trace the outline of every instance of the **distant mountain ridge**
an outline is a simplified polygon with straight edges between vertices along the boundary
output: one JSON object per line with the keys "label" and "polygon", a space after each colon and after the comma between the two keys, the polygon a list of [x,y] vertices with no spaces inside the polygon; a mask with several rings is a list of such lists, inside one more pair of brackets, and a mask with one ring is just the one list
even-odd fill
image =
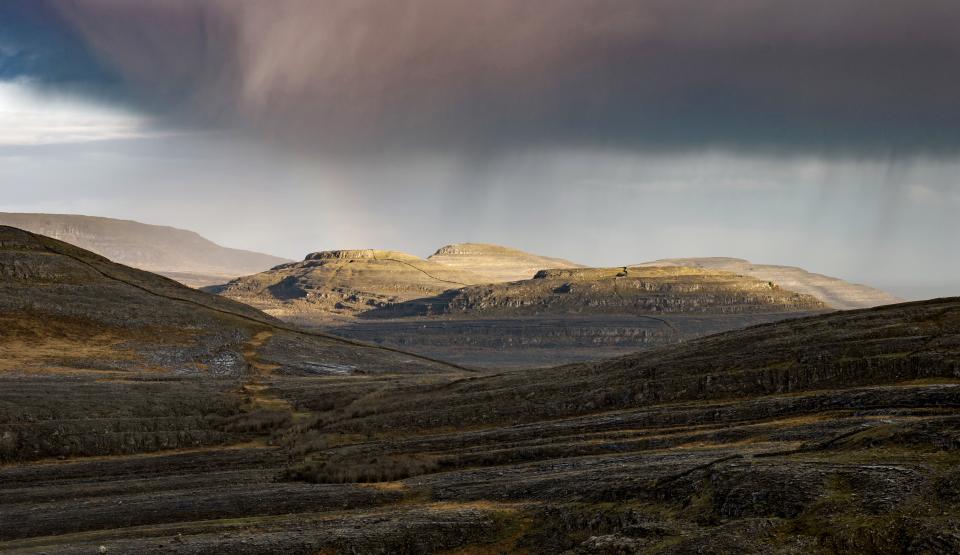
{"label": "distant mountain ridge", "polygon": [[276,256],[220,246],[194,232],[170,227],[145,224],[136,221],[78,215],[29,213],[0,213],[0,224],[15,227],[63,241],[101,255],[115,262],[160,274],[195,287],[225,282],[236,277],[261,271],[289,261]]}
{"label": "distant mountain ridge", "polygon": [[541,256],[505,246],[481,243],[461,243],[447,245],[439,249],[426,260],[476,274],[485,278],[489,283],[516,281],[529,279],[540,270],[562,268],[579,268],[584,266],[565,259]]}
{"label": "distant mountain ridge", "polygon": [[889,293],[866,285],[851,283],[838,278],[812,273],[799,267],[759,264],[755,264],[745,259],[721,257],[704,257],[700,258],[679,258],[665,259],[642,263],[630,267],[674,266],[711,269],[732,272],[776,284],[785,289],[814,296],[833,308],[844,310],[848,310],[900,303],[904,301]]}

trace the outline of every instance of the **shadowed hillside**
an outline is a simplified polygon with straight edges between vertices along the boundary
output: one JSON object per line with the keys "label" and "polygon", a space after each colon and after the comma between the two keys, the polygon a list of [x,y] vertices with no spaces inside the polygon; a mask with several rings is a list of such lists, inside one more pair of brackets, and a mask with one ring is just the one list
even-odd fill
{"label": "shadowed hillside", "polygon": [[[14,228],[0,226],[0,369],[5,399],[15,405],[4,405],[3,415],[21,423],[13,428],[13,440],[0,449],[0,459],[72,453],[94,454],[139,445],[141,431],[132,424],[130,445],[88,444],[84,441],[32,444],[47,427],[68,418],[77,434],[92,433],[100,424],[95,416],[145,408],[140,392],[153,391],[150,411],[159,410],[169,401],[169,416],[176,418],[179,404],[189,400],[188,392],[198,388],[195,409],[203,412],[203,402],[227,411],[237,407],[241,397],[224,393],[262,380],[261,373],[308,376],[348,374],[352,372],[458,372],[454,368],[402,353],[391,352],[316,333],[303,333],[246,305],[193,290],[164,277],[118,264],[68,244]],[[51,395],[36,399],[41,405],[15,408],[21,385],[29,390],[34,382]],[[164,387],[142,383],[185,380],[182,393],[165,397]],[[94,396],[74,395],[71,391],[112,391],[110,404]],[[166,445],[194,444],[189,434]]]}
{"label": "shadowed hillside", "polygon": [[247,251],[222,247],[192,232],[164,226],[149,225],[126,220],[75,215],[0,213],[0,225],[8,225],[64,241],[101,255],[121,264],[162,274],[194,287],[222,283],[235,277],[257,272],[288,261],[278,257]]}

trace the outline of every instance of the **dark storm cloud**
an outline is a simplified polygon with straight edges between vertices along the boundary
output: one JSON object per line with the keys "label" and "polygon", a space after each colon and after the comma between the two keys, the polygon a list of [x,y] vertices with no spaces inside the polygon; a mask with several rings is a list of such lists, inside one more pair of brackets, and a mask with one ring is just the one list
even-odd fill
{"label": "dark storm cloud", "polygon": [[247,128],[301,144],[351,149],[381,147],[501,149],[523,147],[684,148],[708,145],[876,153],[955,151],[960,142],[960,4],[953,0],[565,0],[140,0],[64,0],[44,4],[103,66],[117,74],[145,105],[183,119]]}
{"label": "dark storm cloud", "polygon": [[0,80],[26,78],[38,81],[42,84],[88,91],[99,94],[121,85],[120,77],[101,63],[96,55],[88,49],[85,39],[63,22],[51,5],[31,0],[4,0],[0,5]]}

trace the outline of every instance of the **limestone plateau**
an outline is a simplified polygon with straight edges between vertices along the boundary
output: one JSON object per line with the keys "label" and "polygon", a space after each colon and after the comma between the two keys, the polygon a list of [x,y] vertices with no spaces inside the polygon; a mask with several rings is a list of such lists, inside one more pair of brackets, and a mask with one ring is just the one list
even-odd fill
{"label": "limestone plateau", "polygon": [[814,296],[833,308],[844,310],[877,306],[902,302],[902,299],[878,289],[864,285],[851,283],[837,278],[809,272],[797,267],[760,264],[756,264],[744,259],[716,257],[686,258],[666,259],[643,263],[638,266],[675,266],[711,269],[731,272],[774,283],[786,289]]}
{"label": "limestone plateau", "polygon": [[484,278],[466,271],[446,266],[405,253],[396,251],[370,249],[320,251],[307,255],[303,261],[283,264],[261,273],[236,279],[222,286],[210,287],[207,291],[250,304],[280,318],[311,323],[316,323],[340,317],[350,317],[362,312],[418,298],[434,295],[450,289],[485,282]]}
{"label": "limestone plateau", "polygon": [[[370,249],[327,251],[310,254],[303,261],[284,265],[204,290],[248,304],[286,321],[322,328],[340,336],[408,350],[472,366],[519,367],[596,359],[774,320],[811,314],[831,309],[815,297],[786,290],[773,283],[722,271],[691,268],[567,268],[538,270],[528,279],[488,284],[490,276],[467,271],[465,265],[452,266],[400,252]],[[471,244],[446,247],[439,252],[463,252],[471,260],[480,251],[488,262],[503,252],[506,266],[546,259],[508,248]],[[472,263],[468,266],[483,271],[485,266]]]}
{"label": "limestone plateau", "polygon": [[367,317],[399,315],[425,315],[472,316],[488,315],[531,316],[559,314],[734,314],[819,311],[830,308],[814,296],[784,289],[774,283],[728,272],[684,267],[590,268],[541,270],[528,280],[465,287],[447,292],[437,298],[417,300],[368,313]]}
{"label": "limestone plateau", "polygon": [[168,553],[579,553],[748,553],[960,553],[960,299],[941,299],[794,318],[667,345],[617,358],[545,368],[485,372],[300,329],[249,306],[182,286],[172,280],[121,265],[64,242],[0,226],[0,553]]}
{"label": "limestone plateau", "polygon": [[94,252],[122,264],[164,275],[193,287],[223,283],[236,277],[258,272],[289,261],[279,257],[248,251],[222,247],[193,232],[165,226],[148,225],[134,221],[75,215],[21,213],[0,213],[0,225],[8,225],[61,240]]}
{"label": "limestone plateau", "polygon": [[529,280],[461,287],[433,296],[382,306],[358,315],[358,320],[329,330],[338,335],[407,349],[471,365],[498,367],[532,366],[589,360],[687,340],[692,338],[773,321],[824,312],[832,309],[815,297],[787,290],[773,283],[723,271],[678,267],[650,267],[642,268],[585,268],[542,270]]}
{"label": "limestone plateau", "polygon": [[485,282],[492,283],[529,279],[539,271],[546,269],[578,268],[584,266],[564,259],[542,256],[503,246],[480,243],[460,243],[445,246],[437,250],[428,260],[440,264],[467,271],[483,277]]}

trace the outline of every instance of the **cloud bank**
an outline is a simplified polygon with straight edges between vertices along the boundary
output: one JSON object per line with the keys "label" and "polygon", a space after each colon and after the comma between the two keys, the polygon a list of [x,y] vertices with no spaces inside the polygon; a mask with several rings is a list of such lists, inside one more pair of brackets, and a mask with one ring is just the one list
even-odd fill
{"label": "cloud bank", "polygon": [[105,71],[142,105],[187,123],[244,129],[294,144],[351,152],[394,148],[455,149],[477,152],[564,146],[636,149],[678,149],[716,146],[886,155],[903,152],[955,152],[960,142],[960,4],[952,0],[773,0],[633,0],[280,0],[239,2],[231,0],[30,0],[11,0],[61,28],[60,34],[83,45],[95,73]]}

